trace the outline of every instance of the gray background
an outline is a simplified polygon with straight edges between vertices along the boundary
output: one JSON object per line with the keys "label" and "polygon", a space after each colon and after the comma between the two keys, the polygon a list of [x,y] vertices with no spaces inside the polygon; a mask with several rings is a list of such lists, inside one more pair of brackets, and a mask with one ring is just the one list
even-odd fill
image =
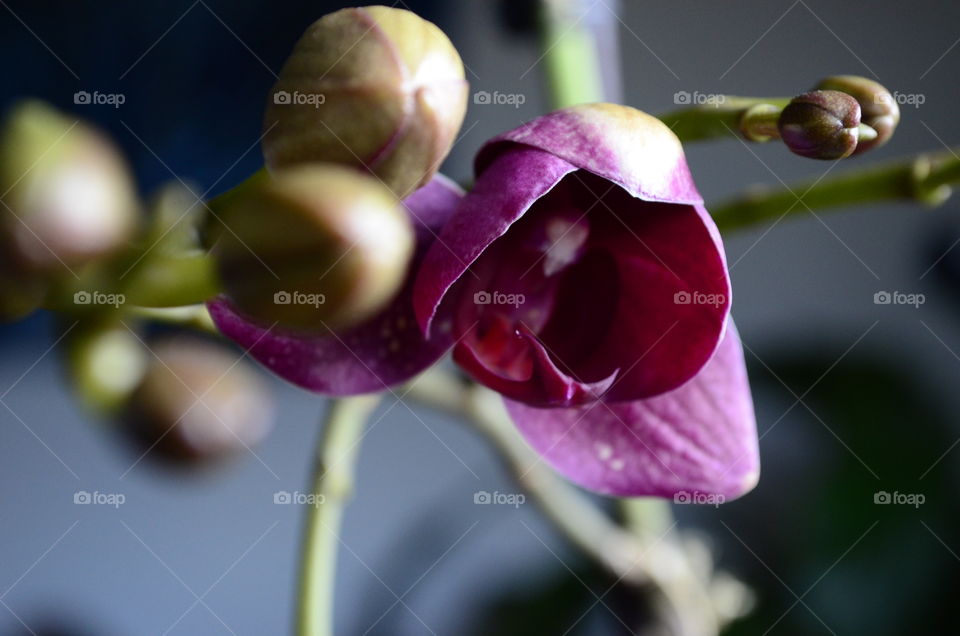
{"label": "gray background", "polygon": [[[102,634],[276,634],[288,632],[302,509],[273,505],[273,492],[304,490],[322,399],[274,381],[281,417],[276,432],[250,456],[202,474],[184,474],[138,458],[108,425],[82,415],[65,389],[47,316],[1,332],[0,395],[9,408],[0,411],[0,631],[40,630],[51,620]],[[900,93],[924,95],[923,106],[903,106],[903,121],[892,143],[869,156],[835,166],[794,157],[777,145],[747,147],[736,141],[689,147],[688,158],[704,197],[714,201],[749,184],[787,182],[955,142],[960,138],[956,86],[960,55],[960,5],[954,2],[628,2],[621,17],[626,103],[654,113],[672,109],[675,92],[781,95],[799,92],[830,73],[871,75]],[[304,2],[246,7],[211,0],[112,7],[80,2],[0,3],[0,26],[12,68],[4,99],[35,93],[111,129],[132,158],[145,191],[170,178],[166,168],[207,188],[257,139],[262,99],[286,52],[299,32],[327,9]],[[338,581],[338,629],[342,634],[362,634],[402,595],[372,634],[459,634],[494,595],[553,575],[578,558],[532,509],[473,505],[474,491],[514,490],[485,444],[457,422],[387,400],[362,448],[357,493],[345,521]],[[785,348],[824,353],[826,370],[847,351],[877,356],[912,377],[946,413],[957,413],[960,331],[954,292],[926,272],[960,235],[955,202],[931,212],[903,203],[801,216],[725,237],[734,283],[734,314],[745,343],[761,360]],[[843,422],[821,420],[794,403],[789,393],[764,391],[757,394],[765,474],[757,493],[733,505],[692,515],[712,530],[727,566],[745,575],[761,594],[780,585],[733,536],[790,543],[790,526],[770,510],[788,511],[793,491],[817,482],[822,465],[857,450],[844,441]],[[420,5],[450,34],[468,67],[472,89],[524,94],[522,107],[470,104],[462,138],[445,167],[446,174],[468,180],[472,155],[485,139],[546,110],[535,42],[504,31],[489,0]],[[917,517],[909,535],[889,539],[953,569],[960,544],[943,538],[956,531]],[[935,471],[955,486],[957,452],[948,452],[960,429],[954,425],[921,459]],[[79,89],[126,92],[128,106],[74,108],[69,97]],[[121,509],[72,504],[76,490],[125,494]],[[920,309],[872,304],[880,290],[926,294]],[[856,633],[836,615],[830,597],[811,603],[837,633]],[[220,182],[219,191],[256,167],[256,147]],[[787,583],[800,593],[827,571],[828,562]],[[903,421],[903,437],[925,435],[924,420]],[[776,383],[750,353],[755,380]],[[858,538],[837,536],[837,557]],[[807,633],[827,633],[809,617]],[[876,488],[897,489],[879,474]],[[147,51],[123,80],[116,79]],[[902,440],[888,438],[891,454]]]}

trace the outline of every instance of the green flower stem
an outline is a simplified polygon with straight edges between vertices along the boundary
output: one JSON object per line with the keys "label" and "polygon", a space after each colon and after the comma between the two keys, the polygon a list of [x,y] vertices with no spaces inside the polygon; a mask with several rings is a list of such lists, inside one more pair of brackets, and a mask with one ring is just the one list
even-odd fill
{"label": "green flower stem", "polygon": [[75,295],[79,292],[118,296],[122,295],[123,309],[135,307],[168,308],[200,304],[218,294],[220,289],[214,257],[198,250],[178,254],[149,253],[138,262],[141,252],[131,251],[102,265],[92,267],[79,271],[79,279],[68,275],[51,288],[44,303],[44,308],[66,313],[87,313],[113,308],[75,303]]}
{"label": "green flower stem", "polygon": [[209,253],[197,251],[195,253],[171,256],[147,257],[142,264],[128,274],[128,281],[123,284],[123,289],[129,303],[133,305],[156,308],[177,307],[202,303],[216,295],[220,289],[215,260]]}
{"label": "green flower stem", "polygon": [[631,535],[623,530],[581,493],[554,473],[523,440],[509,419],[499,395],[478,385],[469,384],[435,367],[415,379],[399,393],[415,401],[467,420],[492,443],[518,482],[533,498],[550,520],[576,545],[618,578],[635,583],[643,583],[648,580],[643,568],[634,566],[641,560],[641,549]]}
{"label": "green flower stem", "polygon": [[381,401],[382,393],[335,399],[331,401],[316,456],[311,491],[316,502],[310,506],[302,546],[298,607],[296,619],[296,636],[332,636],[333,630],[335,566],[339,543],[339,530],[345,506],[352,493],[357,452],[368,418]]}
{"label": "green flower stem", "polygon": [[600,68],[599,49],[593,32],[577,12],[583,10],[583,3],[576,0],[541,0],[540,25],[543,53],[542,58],[548,81],[552,107],[558,109],[584,103],[603,101],[603,89]]}
{"label": "green flower stem", "polygon": [[216,327],[205,305],[204,304],[164,308],[138,307],[131,307],[126,310],[131,315],[141,319],[193,329],[215,335],[219,335],[219,331]]}
{"label": "green flower stem", "polygon": [[946,152],[923,154],[902,160],[867,167],[847,173],[783,187],[774,187],[752,190],[726,201],[708,207],[721,230],[731,230],[754,224],[778,219],[786,215],[800,215],[812,210],[898,200],[912,200],[933,206],[944,202],[950,194],[950,184],[960,182],[960,147]]}
{"label": "green flower stem", "polygon": [[790,98],[754,98],[716,95],[707,103],[675,111],[658,116],[683,142],[698,141],[736,136],[753,141],[760,141],[779,136],[776,127],[776,123],[783,108],[790,102]]}

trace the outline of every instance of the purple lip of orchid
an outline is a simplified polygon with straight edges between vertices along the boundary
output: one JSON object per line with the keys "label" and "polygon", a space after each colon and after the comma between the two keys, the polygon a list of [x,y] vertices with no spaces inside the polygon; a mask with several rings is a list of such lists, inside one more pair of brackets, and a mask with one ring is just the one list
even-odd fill
{"label": "purple lip of orchid", "polygon": [[699,495],[710,495],[709,501],[720,503],[746,493],[756,485],[759,477],[759,458],[755,417],[739,336],[731,322],[715,355],[694,378],[677,389],[649,399],[610,404],[600,401],[582,407],[563,409],[539,409],[507,399],[508,412],[529,444],[557,470],[588,489],[616,496],[672,496],[684,492],[689,496],[686,501],[699,500]]}
{"label": "purple lip of orchid", "polygon": [[614,403],[659,395],[689,381],[710,359],[722,338],[730,303],[729,281],[720,238],[697,193],[676,137],[657,119],[626,107],[595,103],[549,114],[489,142],[478,154],[476,183],[427,255],[415,287],[414,300],[418,321],[428,333],[437,310],[453,316],[454,359],[478,381],[514,400],[538,407],[573,407],[600,399]]}
{"label": "purple lip of orchid", "polygon": [[487,142],[476,159],[476,187],[467,195],[439,176],[404,201],[417,226],[418,248],[405,286],[384,313],[346,332],[310,337],[256,326],[236,313],[225,298],[210,302],[210,312],[221,331],[286,380],[320,393],[340,395],[380,390],[412,378],[453,347],[455,360],[479,382],[503,394],[509,414],[529,443],[564,476],[589,489],[619,496],[668,496],[684,491],[734,498],[752,489],[760,475],[756,426],[740,341],[729,317],[730,285],[720,237],[694,186],[678,140],[661,122],[632,108],[595,103],[552,113]]}

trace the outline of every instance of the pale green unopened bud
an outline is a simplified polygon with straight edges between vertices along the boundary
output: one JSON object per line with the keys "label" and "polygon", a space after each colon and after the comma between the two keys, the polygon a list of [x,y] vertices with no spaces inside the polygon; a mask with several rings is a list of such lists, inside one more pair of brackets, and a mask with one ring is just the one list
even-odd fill
{"label": "pale green unopened bud", "polygon": [[344,9],[325,16],[310,26],[295,46],[267,100],[263,148],[267,166],[272,169],[305,162],[334,162],[362,168],[376,175],[401,199],[429,181],[448,153],[464,120],[468,91],[463,65],[455,48],[439,28],[408,11],[380,6]]}
{"label": "pale green unopened bud", "polygon": [[40,102],[26,101],[15,107],[7,119],[0,137],[0,194],[0,238],[13,259],[25,270],[60,273],[66,267],[80,266],[116,250],[130,238],[136,227],[137,203],[133,183],[126,165],[112,144],[101,134],[86,124],[69,118]]}
{"label": "pale green unopened bud", "polygon": [[148,367],[132,397],[128,416],[131,427],[155,453],[159,453],[165,458],[192,460],[213,459],[242,452],[260,442],[273,427],[274,409],[269,390],[253,366],[245,361],[237,361],[239,354],[206,340],[194,337],[177,337],[151,345],[152,353]]}
{"label": "pale green unopened bud", "polygon": [[861,121],[875,130],[878,136],[872,140],[861,140],[856,149],[855,155],[884,144],[891,138],[900,120],[900,109],[892,94],[880,83],[863,77],[848,75],[827,77],[819,83],[817,88],[841,91],[854,97],[862,108]]}
{"label": "pale green unopened bud", "polygon": [[122,407],[140,382],[148,363],[149,355],[138,336],[121,323],[106,322],[84,324],[76,327],[69,332],[67,361],[71,379],[80,400],[88,408],[103,413],[111,413]]}
{"label": "pale green unopened bud", "polygon": [[404,280],[414,248],[414,233],[406,213],[390,191],[377,181],[353,169],[330,164],[308,164],[276,172],[272,177],[256,179],[228,198],[216,212],[219,219],[214,250],[224,292],[241,312],[266,324],[296,330],[327,333],[327,329],[355,324],[381,309],[395,294]]}

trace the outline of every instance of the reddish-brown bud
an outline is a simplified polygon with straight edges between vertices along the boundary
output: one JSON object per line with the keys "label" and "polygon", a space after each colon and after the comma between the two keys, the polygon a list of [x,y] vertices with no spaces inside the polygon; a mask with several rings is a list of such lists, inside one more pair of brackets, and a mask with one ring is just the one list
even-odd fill
{"label": "reddish-brown bud", "polygon": [[130,424],[143,440],[166,458],[197,461],[236,454],[260,442],[272,428],[274,410],[268,388],[251,364],[236,359],[238,355],[221,346],[200,338],[180,336],[152,345],[152,355],[145,373],[132,398],[129,412]]}
{"label": "reddish-brown bud", "polygon": [[872,140],[860,140],[854,154],[858,154],[882,145],[891,138],[900,120],[900,109],[892,94],[880,83],[863,77],[848,75],[827,77],[819,83],[817,88],[844,92],[856,99],[862,109],[861,121],[875,130],[878,136]]}
{"label": "reddish-brown bud", "polygon": [[839,91],[817,90],[796,97],[783,110],[777,125],[784,144],[794,153],[808,158],[834,160],[850,156],[858,145],[861,108],[853,97]]}

